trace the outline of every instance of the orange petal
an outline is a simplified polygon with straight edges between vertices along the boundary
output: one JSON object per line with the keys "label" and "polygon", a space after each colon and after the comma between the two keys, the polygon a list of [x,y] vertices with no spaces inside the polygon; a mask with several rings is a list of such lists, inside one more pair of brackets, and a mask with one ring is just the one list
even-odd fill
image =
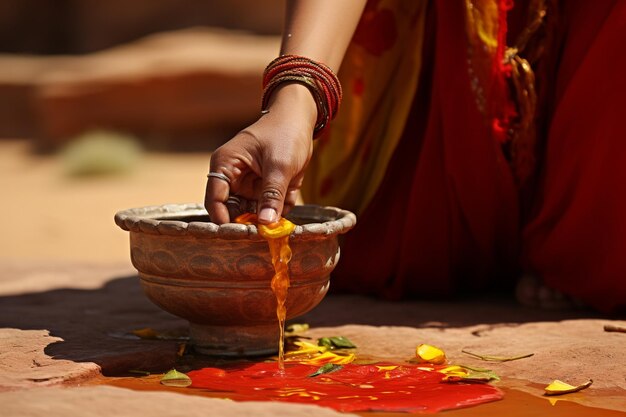
{"label": "orange petal", "polygon": [[235,219],[235,223],[251,225],[249,224],[256,224],[257,222],[257,215],[253,213],[243,213]]}
{"label": "orange petal", "polygon": [[291,234],[295,228],[295,224],[284,218],[281,218],[279,221],[268,225],[257,225],[260,234],[266,239],[276,239],[282,237],[287,236]]}

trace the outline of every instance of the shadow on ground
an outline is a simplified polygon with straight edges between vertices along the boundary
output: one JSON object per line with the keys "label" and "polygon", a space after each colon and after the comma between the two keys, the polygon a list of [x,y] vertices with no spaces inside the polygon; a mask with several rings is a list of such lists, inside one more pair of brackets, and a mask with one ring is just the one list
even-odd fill
{"label": "shadow on ground", "polygon": [[[133,329],[152,328],[160,332],[186,333],[186,322],[159,309],[145,297],[135,275],[110,279],[98,289],[59,289],[0,297],[0,327],[15,328],[25,330],[48,330],[50,335],[64,339],[46,346],[45,353],[54,359],[66,359],[76,362],[93,362],[99,365],[105,375],[120,374],[132,369],[163,370],[175,365],[180,341],[164,340],[140,340],[131,336]],[[335,326],[349,324],[388,325],[418,327],[461,327],[480,324],[492,325],[536,321],[556,321],[565,319],[598,317],[596,313],[583,311],[573,312],[552,312],[521,308],[512,300],[501,295],[444,302],[411,301],[389,302],[355,295],[329,295],[314,310],[294,321],[309,323],[312,327]]]}
{"label": "shadow on ground", "polygon": [[133,369],[152,369],[170,366],[176,358],[177,343],[173,341],[141,340],[132,338],[132,331],[148,327],[164,331],[185,329],[186,322],[167,313],[152,304],[143,294],[136,276],[113,278],[100,288],[91,290],[75,289],[59,289],[35,293],[0,297],[0,327],[16,328],[23,330],[48,330],[51,334],[64,340],[48,345],[45,350],[46,354],[56,359],[66,359],[76,362],[94,362],[101,366],[103,373],[117,373]]}

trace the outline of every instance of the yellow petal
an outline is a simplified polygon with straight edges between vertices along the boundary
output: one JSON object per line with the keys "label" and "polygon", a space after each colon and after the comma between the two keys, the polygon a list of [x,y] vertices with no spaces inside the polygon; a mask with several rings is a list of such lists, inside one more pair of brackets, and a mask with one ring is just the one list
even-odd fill
{"label": "yellow petal", "polygon": [[306,349],[313,349],[323,351],[327,350],[326,349],[326,348],[322,346],[320,346],[314,343],[302,340],[294,341],[294,345],[298,346],[299,348]]}
{"label": "yellow petal", "polygon": [[315,344],[305,341],[300,340],[293,343],[297,346],[297,350],[291,350],[286,353],[286,357],[289,357],[305,355],[313,355],[325,352],[327,348],[323,346],[319,346]]}
{"label": "yellow petal", "polygon": [[576,386],[574,386],[559,380],[555,380],[550,384],[544,388],[545,395],[560,395],[580,391],[592,385],[593,381],[591,379],[583,384]]}
{"label": "yellow petal", "polygon": [[355,360],[355,355],[351,353],[347,355],[340,355],[330,352],[325,352],[320,355],[305,361],[302,361],[301,363],[310,365],[314,365],[319,366],[329,363],[337,364],[341,365],[350,363]]}
{"label": "yellow petal", "polygon": [[451,376],[456,376],[463,377],[468,375],[469,371],[465,368],[461,366],[457,365],[453,365],[439,370],[437,372],[443,373],[444,375]]}
{"label": "yellow petal", "polygon": [[435,364],[445,364],[447,360],[444,351],[434,346],[426,344],[420,344],[416,350],[416,356],[421,362]]}

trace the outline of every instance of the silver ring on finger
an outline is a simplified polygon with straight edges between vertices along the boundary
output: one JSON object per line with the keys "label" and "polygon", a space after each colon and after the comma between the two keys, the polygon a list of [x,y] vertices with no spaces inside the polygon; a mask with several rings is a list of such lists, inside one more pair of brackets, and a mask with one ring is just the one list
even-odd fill
{"label": "silver ring on finger", "polygon": [[230,195],[226,201],[225,204],[240,207],[242,202],[242,199],[239,197],[235,195]]}
{"label": "silver ring on finger", "polygon": [[214,178],[219,179],[226,182],[230,185],[231,184],[231,180],[224,174],[217,172],[209,172],[207,175],[208,178]]}

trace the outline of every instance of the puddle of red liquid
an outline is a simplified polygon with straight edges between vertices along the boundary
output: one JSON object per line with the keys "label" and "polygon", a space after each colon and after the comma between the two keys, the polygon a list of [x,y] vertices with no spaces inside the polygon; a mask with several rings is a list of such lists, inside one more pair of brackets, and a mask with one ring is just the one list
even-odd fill
{"label": "puddle of red liquid", "polygon": [[[541,397],[508,387],[506,380],[499,383],[499,388],[504,394],[504,400],[491,402],[472,407],[442,412],[445,417],[468,417],[472,416],[489,417],[526,417],[530,416],[567,417],[626,417],[626,411],[620,411],[586,406],[567,400],[568,396],[561,397],[553,406],[546,397]],[[149,376],[137,377],[100,377],[93,380],[89,384],[113,386],[140,391],[165,391],[188,395],[200,396],[212,398],[235,398],[224,391],[219,392],[202,389],[168,387],[160,384],[161,374],[154,374]],[[366,417],[395,417],[406,416],[406,413],[392,412],[357,411],[353,413]],[[596,390],[594,396],[598,398],[614,399],[624,396],[625,392],[618,389],[613,391],[607,390]],[[591,392],[579,395],[590,395]]]}
{"label": "puddle of red liquid", "polygon": [[399,365],[384,363],[365,365],[347,364],[335,372],[310,377],[319,367],[296,363],[288,364],[281,374],[275,363],[257,363],[250,366],[240,367],[226,371],[216,368],[207,368],[187,373],[193,381],[190,389],[201,389],[223,393],[234,400],[253,401],[264,400],[313,404],[327,407],[346,412],[363,411],[394,411],[432,413],[439,411],[480,404],[501,399],[504,393],[489,384],[442,383],[443,375],[437,372],[425,371],[414,365]]}
{"label": "puddle of red liquid", "polygon": [[[502,389],[505,394],[504,400],[485,404],[475,407],[446,411],[442,414],[446,417],[558,417],[626,417],[626,412],[585,406],[568,400],[559,400],[553,405],[544,397],[540,397],[514,389],[504,387]],[[395,413],[356,413],[363,416],[390,417],[400,417],[407,414]]]}

